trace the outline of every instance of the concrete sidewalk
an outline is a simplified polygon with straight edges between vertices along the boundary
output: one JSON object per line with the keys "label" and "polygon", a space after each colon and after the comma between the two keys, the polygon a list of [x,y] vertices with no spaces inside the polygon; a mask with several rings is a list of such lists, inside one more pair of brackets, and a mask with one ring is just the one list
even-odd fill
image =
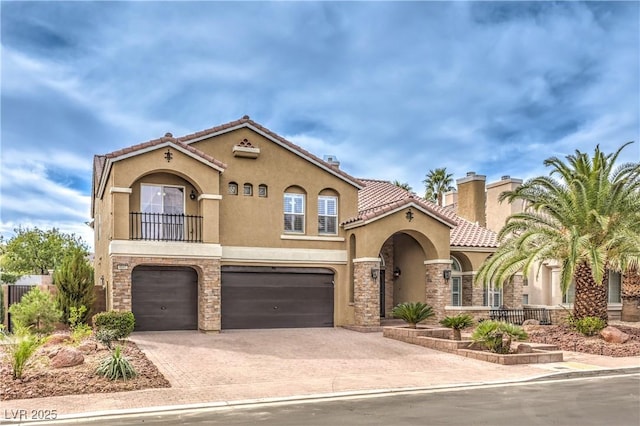
{"label": "concrete sidewalk", "polygon": [[384,338],[381,333],[360,333],[338,328],[319,329],[289,329],[226,331],[220,334],[206,334],[195,332],[156,332],[134,333],[132,339],[172,384],[171,388],[103,394],[77,395],[21,400],[2,401],[1,413],[11,410],[56,410],[58,418],[80,414],[182,406],[200,406],[213,403],[231,403],[238,401],[399,390],[522,381],[562,373],[603,373],[608,370],[640,368],[640,357],[617,358],[569,352],[564,352],[564,363],[504,366],[466,358]]}

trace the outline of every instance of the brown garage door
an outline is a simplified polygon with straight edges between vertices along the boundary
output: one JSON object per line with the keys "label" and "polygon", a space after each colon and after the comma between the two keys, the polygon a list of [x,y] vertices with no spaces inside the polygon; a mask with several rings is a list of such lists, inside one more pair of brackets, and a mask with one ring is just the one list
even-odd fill
{"label": "brown garage door", "polygon": [[226,267],[222,266],[222,329],[329,327],[333,327],[333,308],[334,298],[333,271],[322,268],[283,268],[261,267]]}
{"label": "brown garage door", "polygon": [[183,267],[137,266],[132,273],[132,311],[135,317],[135,331],[167,330],[197,330],[197,295],[198,279],[196,271],[191,268]]}

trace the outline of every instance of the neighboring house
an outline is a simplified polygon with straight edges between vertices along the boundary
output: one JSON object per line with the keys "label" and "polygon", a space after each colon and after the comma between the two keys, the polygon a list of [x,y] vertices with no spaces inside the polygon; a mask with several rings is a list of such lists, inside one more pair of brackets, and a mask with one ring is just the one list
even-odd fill
{"label": "neighboring house", "polygon": [[245,116],[239,120],[175,139],[170,135],[94,158],[92,213],[95,235],[95,272],[97,284],[105,287],[107,309],[134,311],[137,330],[198,329],[204,331],[246,328],[349,326],[362,327],[378,326],[398,302],[423,300],[432,305],[440,319],[455,306],[499,304],[504,302],[514,306],[520,305],[522,286],[517,284],[501,292],[472,287],[473,273],[496,248],[496,233],[385,181],[356,179],[340,169],[335,158],[320,159]]}
{"label": "neighboring house", "polygon": [[[524,211],[522,201],[516,201],[512,203],[505,202],[501,203],[498,199],[503,192],[515,190],[524,181],[504,175],[499,181],[485,185],[486,177],[470,171],[466,177],[457,180],[458,190],[445,194],[445,207],[452,212],[483,225],[495,233],[500,231],[510,215]],[[522,293],[522,305],[546,306],[561,310],[560,306],[569,309],[573,303],[574,291],[573,285],[566,294],[562,295],[560,283],[561,266],[559,262],[546,262],[541,265],[535,265],[530,274],[523,280]],[[621,274],[609,271],[608,275],[609,319],[620,319],[622,306],[621,301]],[[469,182],[475,182],[474,190],[468,191]],[[504,303],[512,307],[515,303]]]}

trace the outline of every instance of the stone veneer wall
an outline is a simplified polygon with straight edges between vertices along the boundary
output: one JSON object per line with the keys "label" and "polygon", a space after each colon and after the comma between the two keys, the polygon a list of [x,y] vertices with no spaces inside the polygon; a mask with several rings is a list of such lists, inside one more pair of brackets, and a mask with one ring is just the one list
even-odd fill
{"label": "stone veneer wall", "polygon": [[130,256],[112,256],[111,263],[112,267],[111,302],[112,309],[118,311],[128,311],[132,310],[131,301],[131,277],[133,269],[137,266],[144,265],[167,266],[185,266],[194,268],[198,275],[198,328],[202,331],[221,331],[221,286],[220,263],[219,259],[146,257]]}
{"label": "stone veneer wall", "polygon": [[506,284],[503,288],[503,304],[510,308],[518,308],[522,307],[523,281],[523,275],[514,275],[510,283]]}
{"label": "stone veneer wall", "polygon": [[484,286],[480,283],[475,283],[475,275],[471,277],[472,283],[472,306],[484,306],[484,294],[485,290]]}
{"label": "stone veneer wall", "polygon": [[380,325],[380,308],[379,279],[374,280],[371,276],[371,269],[379,269],[380,265],[379,259],[368,258],[364,259],[354,259],[354,302],[355,326],[364,326],[368,327]]}
{"label": "stone veneer wall", "polygon": [[469,306],[473,305],[473,275],[462,275],[462,306]]}
{"label": "stone veneer wall", "polygon": [[450,282],[446,282],[443,277],[443,271],[450,268],[450,261],[440,263],[428,263],[424,266],[426,270],[425,287],[426,294],[425,303],[432,306],[436,315],[427,323],[438,321],[446,316],[445,306],[450,305],[451,295],[451,287]]}

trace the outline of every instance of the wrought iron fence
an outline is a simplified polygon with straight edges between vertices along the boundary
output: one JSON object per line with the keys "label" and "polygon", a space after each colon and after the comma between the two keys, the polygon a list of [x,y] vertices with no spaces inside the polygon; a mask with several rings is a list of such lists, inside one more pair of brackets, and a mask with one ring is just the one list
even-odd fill
{"label": "wrought iron fence", "polygon": [[525,320],[532,319],[539,321],[541,325],[551,325],[551,318],[549,312],[546,308],[528,308],[526,307],[521,309],[511,309],[507,308],[493,309],[490,310],[490,319],[503,321],[518,325],[522,325]]}
{"label": "wrought iron fence", "polygon": [[202,217],[198,216],[179,214],[170,214],[152,213],[130,212],[130,239],[135,240],[168,241],[192,242],[197,243],[202,242]]}

